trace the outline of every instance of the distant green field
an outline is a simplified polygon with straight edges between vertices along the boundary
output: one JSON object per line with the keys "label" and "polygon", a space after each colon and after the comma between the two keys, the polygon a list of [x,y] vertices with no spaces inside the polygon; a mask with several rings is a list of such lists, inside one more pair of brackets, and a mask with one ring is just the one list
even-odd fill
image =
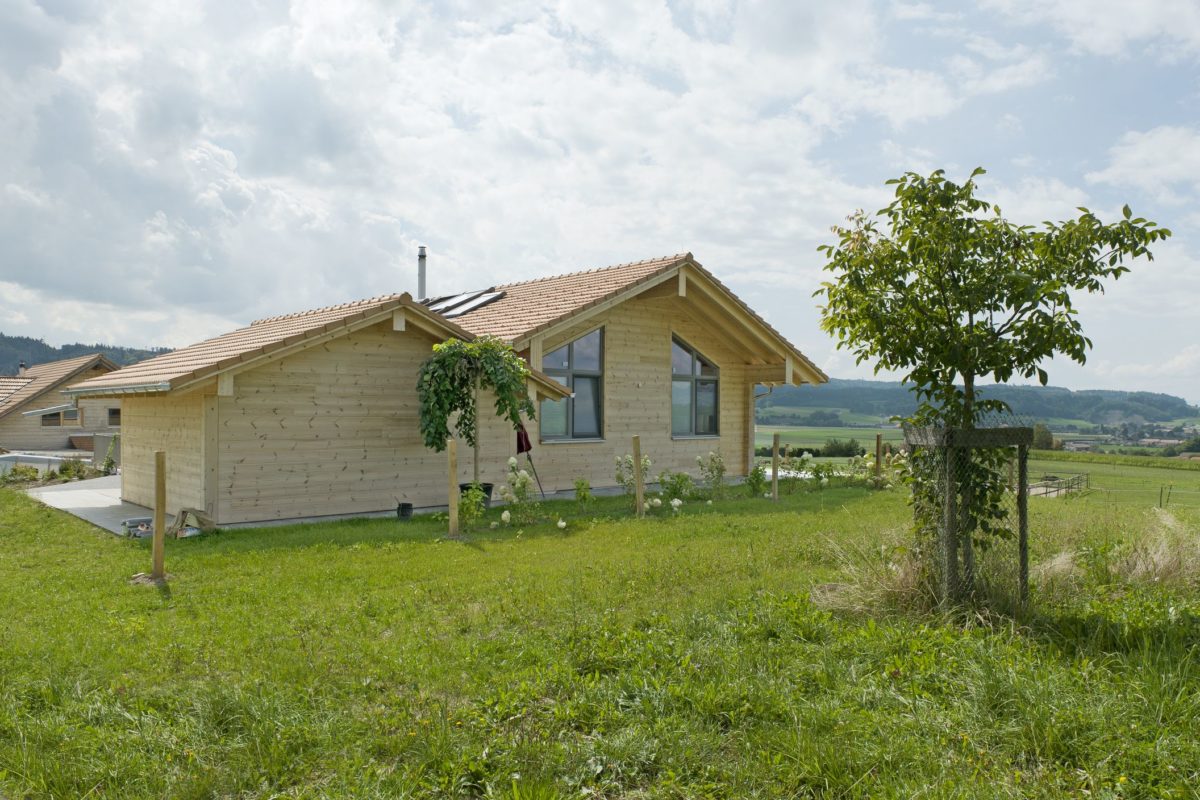
{"label": "distant green field", "polygon": [[821,447],[830,439],[838,439],[842,440],[855,439],[865,447],[872,447],[876,434],[882,433],[885,442],[898,443],[903,442],[903,431],[897,428],[810,427],[766,425],[757,425],[755,433],[755,447],[771,446],[774,433],[779,432],[781,436],[781,445],[788,445],[794,447]]}
{"label": "distant green field", "polygon": [[771,406],[758,409],[762,413],[776,416],[797,417],[805,417],[814,412],[828,412],[837,414],[843,423],[854,425],[877,425],[882,422],[886,422],[887,418],[876,415],[850,412],[847,408],[833,407],[805,407]]}

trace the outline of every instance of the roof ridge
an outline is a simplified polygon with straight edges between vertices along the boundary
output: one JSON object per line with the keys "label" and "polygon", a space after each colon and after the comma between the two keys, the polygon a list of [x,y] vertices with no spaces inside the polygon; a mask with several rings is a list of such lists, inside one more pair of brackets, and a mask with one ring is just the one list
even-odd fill
{"label": "roof ridge", "polygon": [[522,286],[545,281],[597,273],[612,270],[660,262],[664,264],[684,260],[693,256],[689,251],[666,256],[644,259],[625,263],[585,269],[505,284],[495,286],[494,289],[506,289],[510,287]]}
{"label": "roof ridge", "polygon": [[248,327],[252,327],[262,324],[302,318],[306,316],[346,309],[357,306],[386,302],[400,298],[404,292],[399,292],[348,301],[338,304],[263,318],[252,321]]}
{"label": "roof ridge", "polygon": [[[37,370],[40,372],[44,367],[60,367],[67,364],[82,363],[99,358],[105,358],[103,352],[97,351],[92,353],[29,365],[26,369],[28,373]],[[35,373],[33,377],[37,377],[39,373]],[[22,376],[11,376],[14,377],[24,377]]]}

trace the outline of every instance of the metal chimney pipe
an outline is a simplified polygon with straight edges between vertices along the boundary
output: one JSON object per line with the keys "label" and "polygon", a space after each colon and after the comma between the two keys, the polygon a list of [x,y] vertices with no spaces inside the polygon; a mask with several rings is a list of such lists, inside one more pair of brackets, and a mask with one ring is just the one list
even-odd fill
{"label": "metal chimney pipe", "polygon": [[419,246],[418,251],[418,283],[417,292],[419,301],[426,299],[426,246]]}
{"label": "metal chimney pipe", "polygon": [[24,360],[20,360],[18,368],[18,375],[23,376],[26,374],[27,368],[26,362]]}

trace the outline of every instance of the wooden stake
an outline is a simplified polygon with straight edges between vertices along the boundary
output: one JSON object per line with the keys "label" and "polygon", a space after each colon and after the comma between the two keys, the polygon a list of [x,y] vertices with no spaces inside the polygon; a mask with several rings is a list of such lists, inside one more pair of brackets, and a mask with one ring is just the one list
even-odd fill
{"label": "wooden stake", "polygon": [[874,472],[877,479],[881,477],[881,471],[883,451],[882,434],[877,432],[876,437],[876,448]]}
{"label": "wooden stake", "polygon": [[641,458],[640,437],[637,435],[632,435],[632,449],[633,465],[635,481],[635,492],[636,512],[638,517],[644,516],[644,484],[641,463]]}
{"label": "wooden stake", "polygon": [[772,500],[777,503],[779,499],[778,481],[778,477],[780,457],[780,434],[776,431],[773,435],[772,452]]}
{"label": "wooden stake", "polygon": [[447,442],[448,462],[448,502],[449,524],[449,537],[455,537],[459,536],[459,524],[458,513],[459,491],[457,476],[457,444],[455,438],[449,438]]}
{"label": "wooden stake", "polygon": [[155,581],[165,580],[165,549],[164,540],[166,524],[165,520],[167,499],[166,488],[166,451],[155,451],[155,470],[154,477],[155,485],[152,540],[152,569],[151,578]]}

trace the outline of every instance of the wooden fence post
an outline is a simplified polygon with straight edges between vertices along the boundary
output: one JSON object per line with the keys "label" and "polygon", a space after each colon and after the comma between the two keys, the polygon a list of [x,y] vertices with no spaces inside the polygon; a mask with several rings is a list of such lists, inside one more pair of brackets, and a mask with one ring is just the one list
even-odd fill
{"label": "wooden fence post", "polygon": [[155,451],[154,492],[155,501],[153,515],[152,546],[152,567],[151,578],[155,581],[165,581],[165,545],[164,541],[166,524],[165,520],[167,499],[166,488],[166,451]]}
{"label": "wooden fence post", "polygon": [[448,503],[449,525],[449,537],[455,537],[459,536],[459,520],[458,515],[459,489],[457,477],[457,444],[455,439],[451,437],[447,441],[448,463]]}
{"label": "wooden fence post", "polygon": [[645,491],[642,470],[640,439],[640,435],[632,435],[632,452],[635,489],[636,515],[640,517],[644,516],[644,495]]}
{"label": "wooden fence post", "polygon": [[882,436],[881,432],[876,434],[875,465],[874,470],[877,481],[881,477],[881,473],[883,450]]}
{"label": "wooden fence post", "polygon": [[777,503],[779,499],[778,477],[780,458],[780,435],[778,431],[773,434],[772,455],[772,500]]}
{"label": "wooden fence post", "polygon": [[943,458],[945,477],[942,541],[943,554],[943,603],[956,604],[961,600],[959,574],[956,490],[957,492],[955,471],[958,463],[956,450],[948,444],[944,447]]}

